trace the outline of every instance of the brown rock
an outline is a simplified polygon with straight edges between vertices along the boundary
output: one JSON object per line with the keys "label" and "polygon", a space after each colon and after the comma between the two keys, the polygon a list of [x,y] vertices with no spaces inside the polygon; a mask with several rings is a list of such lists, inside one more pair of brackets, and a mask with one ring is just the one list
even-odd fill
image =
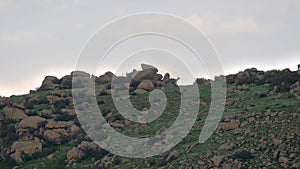
{"label": "brown rock", "polygon": [[97,85],[102,84],[106,84],[110,82],[115,78],[116,78],[116,74],[115,76],[112,72],[106,72],[105,74],[100,76],[97,78],[96,79],[96,84],[99,84]]}
{"label": "brown rock", "polygon": [[127,126],[131,124],[131,121],[127,119],[125,119],[124,124]]}
{"label": "brown rock", "polygon": [[0,108],[5,107],[11,105],[11,101],[10,98],[0,97]]}
{"label": "brown rock", "polygon": [[219,147],[219,150],[231,150],[235,148],[237,146],[235,144],[231,143],[226,143],[222,145]]}
{"label": "brown rock", "polygon": [[142,89],[136,89],[133,93],[137,94],[138,95],[144,94],[148,92],[147,91]]}
{"label": "brown rock", "polygon": [[83,158],[85,155],[83,151],[76,147],[73,147],[72,149],[68,151],[67,156],[67,162],[69,162],[69,163],[75,160],[79,160]]}
{"label": "brown rock", "polygon": [[81,128],[76,125],[72,125],[71,127],[70,125],[70,133],[71,135],[75,135],[75,134],[79,133],[80,129]]}
{"label": "brown rock", "polygon": [[220,123],[218,127],[217,132],[222,131],[226,131],[235,129],[239,128],[240,124],[240,121],[238,120],[231,120],[230,122],[224,123]]}
{"label": "brown rock", "polygon": [[179,157],[179,154],[176,150],[174,151],[168,155],[166,159],[164,160],[167,162],[168,162]]}
{"label": "brown rock", "polygon": [[296,83],[290,86],[290,93],[294,95],[299,101],[300,97],[300,82],[296,82]]}
{"label": "brown rock", "polygon": [[152,91],[154,89],[154,85],[153,84],[150,80],[146,80],[142,81],[138,86],[137,89],[140,89],[148,91]]}
{"label": "brown rock", "polygon": [[201,160],[200,159],[197,163],[201,166],[205,165],[205,162]]}
{"label": "brown rock", "polygon": [[56,102],[61,100],[62,99],[58,96],[54,95],[48,95],[47,98],[50,104],[52,104],[56,103]]}
{"label": "brown rock", "polygon": [[29,128],[38,129],[39,125],[42,123],[46,121],[47,120],[43,118],[38,116],[31,116],[29,117],[28,117],[24,119],[19,123],[18,128]]}
{"label": "brown rock", "polygon": [[53,114],[53,111],[51,110],[42,110],[42,114],[43,116],[47,116]]}
{"label": "brown rock", "polygon": [[225,106],[229,106],[229,107],[234,105],[240,102],[239,101],[237,98],[228,98],[226,101]]}
{"label": "brown rock", "polygon": [[53,130],[45,130],[43,134],[45,137],[51,140],[57,142],[55,143],[60,143],[61,139],[60,141],[61,137],[61,134]]}
{"label": "brown rock", "polygon": [[122,128],[126,126],[122,123],[120,122],[119,122],[111,122],[109,123],[112,127],[117,128]]}
{"label": "brown rock", "polygon": [[250,123],[253,122],[255,119],[255,117],[250,117],[246,120]]}
{"label": "brown rock", "polygon": [[220,166],[224,159],[224,156],[213,156],[215,157],[211,158],[212,163],[213,161],[214,166],[219,167],[220,167]]}
{"label": "brown rock", "polygon": [[54,158],[54,154],[53,153],[49,155],[48,154],[47,159],[52,160]]}
{"label": "brown rock", "polygon": [[82,141],[77,147],[78,149],[79,147],[79,149],[84,151],[85,150],[89,150],[100,151],[102,150],[101,147],[99,147],[96,143],[92,142]]}
{"label": "brown rock", "polygon": [[290,168],[293,169],[300,169],[300,162],[292,164]]}
{"label": "brown rock", "polygon": [[22,156],[22,152],[21,151],[17,151],[9,156],[11,157],[11,158],[15,160],[15,161],[19,163],[23,162]]}
{"label": "brown rock", "polygon": [[99,164],[96,165],[99,166],[101,168],[107,168],[112,164],[111,159],[110,157],[106,156],[101,159]]}
{"label": "brown rock", "polygon": [[6,119],[11,120],[18,121],[26,118],[28,116],[26,115],[24,110],[17,108],[7,107],[3,109],[5,110],[4,111]]}
{"label": "brown rock", "polygon": [[289,162],[289,160],[285,157],[281,156],[279,159],[280,164],[281,163],[284,163],[285,164]]}
{"label": "brown rock", "polygon": [[68,114],[69,115],[76,115],[76,113],[74,109],[61,109],[61,112],[64,113]]}
{"label": "brown rock", "polygon": [[37,152],[41,152],[42,150],[42,144],[38,138],[33,139],[35,140],[18,141],[14,142],[11,147],[11,150],[14,151],[24,152],[26,154],[31,155]]}
{"label": "brown rock", "polygon": [[50,129],[59,128],[66,128],[71,126],[75,123],[71,121],[66,122],[64,121],[54,121],[53,119],[49,119],[48,121],[47,119],[47,123],[45,127],[46,128]]}
{"label": "brown rock", "polygon": [[166,156],[160,164],[160,166],[164,166],[165,165],[169,162],[179,157],[179,154],[176,150],[172,152],[167,156]]}
{"label": "brown rock", "polygon": [[23,110],[25,110],[26,109],[24,105],[22,104],[24,103],[15,103],[14,102],[13,107]]}
{"label": "brown rock", "polygon": [[282,143],[282,140],[277,139],[273,139],[273,144],[276,148],[278,146]]}
{"label": "brown rock", "polygon": [[139,72],[135,74],[136,75],[132,78],[132,82],[142,82],[144,80],[152,80],[156,79],[156,73],[157,71],[153,69],[146,69],[144,70]]}
{"label": "brown rock", "polygon": [[46,76],[42,83],[41,87],[39,88],[42,90],[53,90],[57,88],[59,88],[60,84],[59,86],[59,79],[53,76]]}

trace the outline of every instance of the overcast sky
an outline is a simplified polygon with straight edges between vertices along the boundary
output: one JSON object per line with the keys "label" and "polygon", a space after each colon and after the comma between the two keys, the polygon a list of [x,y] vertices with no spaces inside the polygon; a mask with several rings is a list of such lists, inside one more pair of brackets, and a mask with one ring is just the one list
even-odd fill
{"label": "overcast sky", "polygon": [[[53,75],[59,77],[69,74],[74,69],[78,55],[89,38],[103,25],[115,19],[128,15],[141,12],[161,12],[179,16],[197,26],[213,43],[220,57],[225,74],[233,73],[246,68],[255,67],[264,70],[289,68],[294,71],[300,62],[300,24],[299,20],[300,12],[300,1],[293,0],[251,1],[234,0],[228,1],[177,1],[173,0],[157,1],[134,0],[130,1],[68,0],[0,0],[0,54],[1,58],[0,67],[0,95],[24,94],[40,85],[45,75]],[[161,71],[180,71],[173,61],[161,68]],[[141,52],[140,61],[149,59],[150,55]],[[107,71],[111,65],[105,66],[99,72]],[[150,54],[164,55],[161,51],[156,51]],[[182,74],[174,72],[174,77]],[[179,55],[179,59],[186,59]],[[115,54],[120,56],[120,52]]]}

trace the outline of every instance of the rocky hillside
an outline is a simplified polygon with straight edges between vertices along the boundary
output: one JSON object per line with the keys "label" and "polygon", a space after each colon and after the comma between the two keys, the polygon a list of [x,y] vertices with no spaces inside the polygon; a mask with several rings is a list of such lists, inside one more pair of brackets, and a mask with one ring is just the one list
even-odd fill
{"label": "rocky hillside", "polygon": [[[198,138],[208,112],[210,103],[210,80],[200,78],[196,80],[200,90],[201,100],[199,114],[192,130],[182,142],[168,152],[154,157],[143,159],[133,159],[121,157],[111,154],[92,142],[82,129],[75,113],[71,91],[72,83],[72,73],[60,79],[52,76],[47,76],[38,90],[32,91],[27,95],[6,97],[0,97],[0,168],[35,168],[39,169],[46,168],[176,168],[221,168],[225,169],[236,168],[300,168],[300,71],[291,71],[287,69],[281,71],[275,70],[265,72],[252,68],[226,77],[228,85],[226,106],[223,118],[216,131],[208,141],[202,144],[198,144]],[[110,125],[121,133],[136,137],[142,137],[155,135],[164,131],[171,126],[179,112],[180,95],[176,79],[171,78],[170,74],[160,75],[155,67],[148,65],[142,65],[142,70],[128,73],[126,77],[117,77],[110,71],[99,77],[93,76],[96,86],[96,93],[98,105],[107,121]],[[147,112],[150,106],[148,99],[149,92],[156,88],[164,91],[168,99],[166,110],[159,119],[147,124],[141,124],[130,121],[119,114],[114,105],[110,95],[118,86],[111,85],[112,80],[124,81],[133,78],[131,82],[120,87],[129,90],[131,94],[129,98],[134,106],[140,111]]]}

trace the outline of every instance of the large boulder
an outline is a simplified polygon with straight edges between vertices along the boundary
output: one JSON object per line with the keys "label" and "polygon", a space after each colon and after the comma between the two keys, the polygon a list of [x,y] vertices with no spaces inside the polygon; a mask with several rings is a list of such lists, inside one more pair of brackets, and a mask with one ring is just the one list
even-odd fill
{"label": "large boulder", "polygon": [[148,91],[152,91],[154,89],[154,85],[153,84],[150,80],[146,80],[142,81],[138,86],[137,89],[140,89]]}
{"label": "large boulder", "polygon": [[34,140],[19,140],[13,143],[11,147],[11,152],[16,152],[10,156],[15,159],[18,162],[22,162],[23,160],[21,154],[22,156],[22,152],[23,153],[27,155],[33,155],[34,153],[41,152],[42,150],[42,144],[38,138],[36,137],[35,136]]}
{"label": "large boulder", "polygon": [[38,129],[38,128],[40,125],[42,123],[46,121],[47,120],[43,118],[38,116],[30,116],[32,117],[28,117],[24,119],[19,123],[18,128],[29,128]]}
{"label": "large boulder", "polygon": [[138,82],[142,82],[144,80],[154,80],[156,76],[156,70],[152,69],[146,69],[144,70],[139,72],[132,78],[132,82],[134,83]]}
{"label": "large boulder", "polygon": [[60,87],[60,82],[58,78],[53,76],[46,76],[42,83],[41,88],[40,86],[40,90],[52,90],[56,89]]}
{"label": "large boulder", "polygon": [[100,85],[101,84],[105,84],[110,83],[115,77],[116,79],[116,75],[115,75],[111,72],[106,72],[105,74],[100,76],[97,78],[96,79],[96,84]]}
{"label": "large boulder", "polygon": [[19,121],[26,118],[28,116],[25,113],[25,111],[21,109],[13,107],[5,107],[4,109],[4,113],[7,120]]}
{"label": "large boulder", "polygon": [[57,144],[61,144],[64,139],[72,136],[76,134],[80,131],[80,128],[71,121],[66,122],[64,121],[55,121],[51,119],[49,120],[48,120],[46,125],[45,126],[45,130],[42,134],[49,140],[53,141]]}

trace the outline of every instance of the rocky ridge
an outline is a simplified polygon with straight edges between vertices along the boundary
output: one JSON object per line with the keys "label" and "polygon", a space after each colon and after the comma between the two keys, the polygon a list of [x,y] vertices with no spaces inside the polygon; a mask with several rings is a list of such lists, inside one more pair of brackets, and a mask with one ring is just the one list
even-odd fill
{"label": "rocky ridge", "polygon": [[[299,103],[300,97],[300,71],[293,72],[288,70],[263,72],[255,69],[249,69],[234,75],[225,76],[228,83],[226,109],[239,109],[224,116],[217,129],[213,138],[222,141],[216,150],[206,150],[205,156],[200,158],[194,165],[201,168],[241,168],[245,166],[249,166],[253,163],[259,163],[263,166],[268,167],[276,166],[280,168],[300,168],[299,149],[299,129],[300,109],[297,105],[292,109],[285,109],[276,111],[269,109],[261,113],[255,111],[249,112],[247,105],[240,107],[245,100],[239,95],[245,95],[251,91],[254,85],[259,85],[266,89],[256,95],[257,99],[271,98],[278,101],[293,98],[295,103]],[[36,157],[40,153],[46,153],[49,159],[55,158],[56,154],[50,147],[68,144],[79,135],[83,134],[82,130],[76,116],[73,106],[72,94],[66,90],[72,88],[72,74],[59,79],[52,76],[47,76],[38,90],[19,97],[13,96],[9,98],[0,97],[0,129],[1,133],[0,142],[1,147],[0,158],[6,161],[12,161],[13,165],[19,165]],[[88,167],[93,168],[108,168],[120,164],[122,160],[100,148],[87,137],[83,136],[81,140],[69,149],[65,156],[65,163],[71,166],[88,157],[96,157],[95,162]],[[157,68],[149,65],[142,65],[143,70],[130,73],[126,78],[132,79],[131,84],[124,84],[123,88],[129,88],[132,94],[145,94],[157,88],[163,90],[177,86],[177,80],[171,78],[168,73],[163,76],[159,74]],[[97,85],[105,86],[96,89],[96,96],[109,96],[115,87],[109,84],[114,80],[123,77],[117,77],[112,72],[108,72],[99,77],[91,76]],[[172,166],[172,161],[181,160],[182,151],[168,151],[161,160],[156,162],[151,161],[145,166],[154,167]],[[116,118],[110,121],[110,126],[120,129],[133,125],[131,121]],[[196,83],[208,86],[212,80],[197,79]],[[136,132],[147,127],[147,125],[139,125],[135,127]],[[271,131],[260,131],[255,129],[263,127],[270,128]],[[107,112],[105,116],[109,118],[115,117],[112,112]],[[194,150],[196,145],[187,148],[186,153]],[[256,142],[247,141],[250,137],[255,138]],[[182,167],[191,167],[186,163],[182,162]],[[226,155],[225,151],[231,151],[232,155]],[[232,137],[226,137],[227,133],[231,133]],[[203,107],[209,107],[204,102]],[[81,72],[84,76],[88,74]]]}

